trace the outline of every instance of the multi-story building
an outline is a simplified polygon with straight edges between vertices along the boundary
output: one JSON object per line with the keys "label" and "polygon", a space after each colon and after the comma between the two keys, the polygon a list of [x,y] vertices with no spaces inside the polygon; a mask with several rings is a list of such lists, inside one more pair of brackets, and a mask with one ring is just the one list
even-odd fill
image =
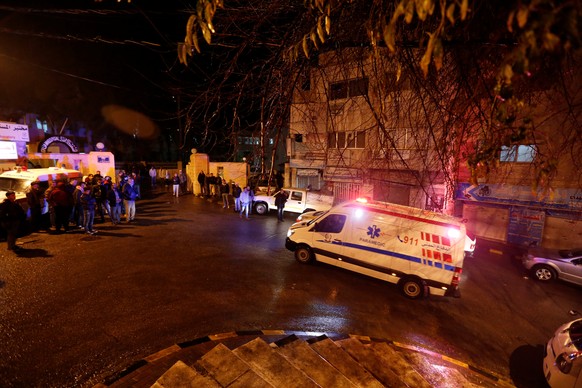
{"label": "multi-story building", "polygon": [[[463,111],[462,102],[451,103],[446,90],[438,96],[423,96],[402,67],[391,60],[389,55],[373,55],[367,47],[322,53],[295,92],[290,112],[289,138],[287,144],[288,166],[286,174],[291,180],[291,185],[333,192],[337,202],[363,195],[379,200],[450,213],[465,218],[468,230],[481,237],[514,243],[572,247],[582,237],[582,163],[571,159],[576,152],[559,152],[572,138],[572,132],[580,134],[579,116],[566,109],[563,101],[545,92],[538,94],[538,101],[533,101],[535,121],[540,124],[536,131],[538,138],[525,140],[523,144],[499,148],[498,168],[473,183],[464,155],[477,140],[475,130],[470,137],[460,135],[463,122],[472,118]],[[551,192],[531,190],[541,167],[537,163],[536,153],[554,152],[559,174],[551,177]],[[571,86],[570,108],[580,106],[580,97],[574,82]],[[560,133],[567,123],[570,133]],[[457,110],[447,117],[449,107]]]}
{"label": "multi-story building", "polygon": [[293,185],[331,191],[339,201],[365,195],[381,200],[423,208],[442,209],[446,195],[445,176],[442,172],[442,164],[434,154],[426,127],[425,113],[411,108],[417,102],[410,86],[410,79],[396,64],[389,61],[388,56],[382,57],[370,55],[370,51],[364,48],[335,52],[321,53],[318,64],[309,72],[309,82],[305,82],[296,91],[290,114],[290,137],[288,142],[289,172]]}

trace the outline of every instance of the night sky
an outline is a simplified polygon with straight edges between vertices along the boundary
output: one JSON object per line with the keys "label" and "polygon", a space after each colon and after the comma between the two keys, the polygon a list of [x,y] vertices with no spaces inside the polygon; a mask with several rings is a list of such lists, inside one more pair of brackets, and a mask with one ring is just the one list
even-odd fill
{"label": "night sky", "polygon": [[72,1],[0,1],[0,107],[2,111],[29,112],[54,115],[59,113],[87,121],[99,116],[101,107],[112,104],[134,109],[162,123],[176,114],[171,89],[179,83],[180,73],[186,70],[177,61],[176,46],[184,37],[188,5],[182,2],[134,0],[130,3],[113,1],[76,0]]}

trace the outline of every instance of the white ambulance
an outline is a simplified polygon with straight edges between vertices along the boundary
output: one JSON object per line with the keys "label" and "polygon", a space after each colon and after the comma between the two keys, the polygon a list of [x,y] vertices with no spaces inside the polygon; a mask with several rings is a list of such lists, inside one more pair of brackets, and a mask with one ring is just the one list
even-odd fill
{"label": "white ambulance", "polygon": [[0,174],[0,201],[4,199],[6,191],[14,191],[16,194],[16,199],[27,212],[28,206],[26,194],[30,188],[32,182],[39,182],[39,189],[43,192],[47,189],[52,181],[69,181],[73,179],[81,180],[83,175],[80,171],[55,167],[31,169],[28,170],[17,167],[12,170],[7,171]]}
{"label": "white ambulance", "polygon": [[316,260],[376,278],[398,284],[404,295],[412,299],[420,298],[429,294],[460,297],[459,284],[463,264],[466,233],[465,227],[458,219],[438,213],[390,203],[369,201],[365,198],[335,206],[324,215],[305,223],[294,224],[287,232],[286,248],[295,252],[295,257],[299,262],[306,263]]}

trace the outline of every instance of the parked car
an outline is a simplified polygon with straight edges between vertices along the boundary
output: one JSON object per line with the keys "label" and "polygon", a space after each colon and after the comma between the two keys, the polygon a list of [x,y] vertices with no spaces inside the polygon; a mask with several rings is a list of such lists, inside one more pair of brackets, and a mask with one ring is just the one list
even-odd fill
{"label": "parked car", "polygon": [[544,350],[543,370],[547,383],[553,388],[577,388],[582,387],[582,317],[563,325],[558,328],[554,335],[548,342]]}
{"label": "parked car", "polygon": [[[333,201],[333,196],[310,191],[303,188],[284,188],[280,190],[286,193],[287,199],[284,210],[286,212],[302,213],[310,211],[328,210],[332,207]],[[275,201],[275,195],[279,192],[273,192],[272,195],[255,195],[253,203],[253,208],[256,214],[263,215],[268,214],[269,210],[276,210]]]}
{"label": "parked car", "polygon": [[527,252],[522,258],[522,262],[526,269],[531,271],[537,280],[544,282],[552,281],[559,278],[565,281],[577,284],[582,286],[582,248],[557,250],[559,249],[531,248]]}

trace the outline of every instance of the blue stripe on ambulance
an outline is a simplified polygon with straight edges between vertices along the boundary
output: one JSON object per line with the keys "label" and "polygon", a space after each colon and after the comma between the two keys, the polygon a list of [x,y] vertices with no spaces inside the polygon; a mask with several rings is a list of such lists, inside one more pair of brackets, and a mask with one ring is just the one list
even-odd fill
{"label": "blue stripe on ambulance", "polygon": [[[317,248],[312,248],[314,253],[355,265],[390,275],[394,274],[399,277],[403,277],[407,273],[390,268],[372,264],[344,255],[338,255],[337,253]],[[405,255],[400,253],[362,245],[336,241],[329,242],[322,240],[318,240],[319,242],[349,247],[377,253],[417,263],[422,264],[422,259],[413,256]],[[429,261],[428,265],[454,272],[455,267],[450,265],[430,260]],[[439,288],[443,286],[448,286],[447,284],[434,281],[429,279],[425,279],[428,285]]]}

